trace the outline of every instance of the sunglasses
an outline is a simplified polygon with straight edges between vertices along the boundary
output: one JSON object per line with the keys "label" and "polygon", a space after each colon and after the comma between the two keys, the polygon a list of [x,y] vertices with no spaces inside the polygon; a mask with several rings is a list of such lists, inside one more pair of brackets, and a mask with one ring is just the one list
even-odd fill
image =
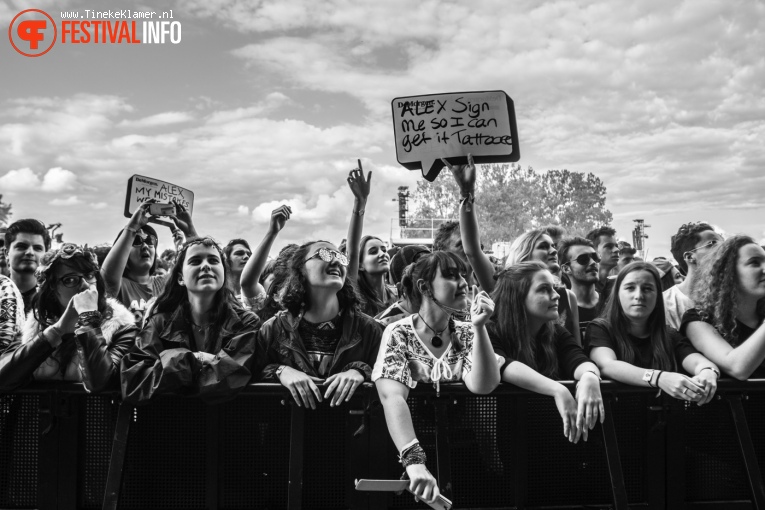
{"label": "sunglasses", "polygon": [[144,235],[136,234],[136,235],[133,241],[132,246],[140,246],[143,244],[147,244],[151,245],[155,247],[157,246],[158,240],[156,236],[152,235]]}
{"label": "sunglasses", "polygon": [[719,244],[720,241],[715,239],[710,241],[709,242],[695,248],[687,251],[686,253],[691,253],[701,249],[705,248]]}
{"label": "sunglasses", "polygon": [[348,264],[348,260],[346,256],[342,253],[336,250],[332,250],[328,248],[321,248],[314,254],[305,261],[307,261],[317,257],[324,261],[330,263],[333,259],[337,260],[340,265],[347,266]]}
{"label": "sunglasses", "polygon": [[[580,255],[574,259],[579,265],[585,266],[589,264],[590,259],[597,263],[601,260],[599,256],[595,251],[590,253],[585,253]],[[564,264],[570,264],[571,261],[569,261]]]}
{"label": "sunglasses", "polygon": [[96,272],[88,272],[83,275],[74,273],[67,274],[58,279],[64,287],[71,288],[75,288],[80,286],[83,280],[87,281],[89,283],[96,281]]}

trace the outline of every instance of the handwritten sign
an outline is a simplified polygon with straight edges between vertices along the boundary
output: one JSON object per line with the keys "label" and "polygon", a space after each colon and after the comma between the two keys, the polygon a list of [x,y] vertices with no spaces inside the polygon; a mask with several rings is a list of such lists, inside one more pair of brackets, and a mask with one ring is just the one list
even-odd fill
{"label": "handwritten sign", "polygon": [[[181,204],[191,215],[193,211],[194,194],[192,191],[170,183],[154,178],[137,175],[133,175],[128,180],[125,206],[124,213],[125,217],[131,217],[136,208],[143,203],[155,201],[162,203],[174,203]],[[173,227],[172,224],[152,218],[150,221]]]}
{"label": "handwritten sign", "polygon": [[484,91],[480,92],[450,93],[394,98],[392,106],[397,158],[399,163],[410,170],[421,169],[424,177],[429,181],[433,181],[444,167],[441,158],[445,158],[452,164],[466,164],[467,154],[471,153],[476,163],[513,162],[520,160],[517,129],[513,101],[504,91]]}

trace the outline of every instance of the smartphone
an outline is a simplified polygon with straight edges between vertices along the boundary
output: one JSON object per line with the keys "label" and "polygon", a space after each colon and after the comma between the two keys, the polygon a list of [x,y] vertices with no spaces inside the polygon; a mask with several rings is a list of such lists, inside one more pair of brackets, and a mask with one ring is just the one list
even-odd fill
{"label": "smartphone", "polygon": [[152,203],[149,207],[149,214],[153,216],[176,216],[176,208],[174,203],[167,203],[169,204],[161,203]]}

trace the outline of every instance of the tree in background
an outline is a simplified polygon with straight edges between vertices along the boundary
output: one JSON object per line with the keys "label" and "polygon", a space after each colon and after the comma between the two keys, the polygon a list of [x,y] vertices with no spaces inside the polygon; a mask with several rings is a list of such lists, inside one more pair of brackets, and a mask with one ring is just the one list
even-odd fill
{"label": "tree in background", "polygon": [[10,219],[12,214],[11,210],[12,206],[11,204],[7,204],[2,201],[2,194],[0,194],[0,226],[6,226],[10,223]]}
{"label": "tree in background", "polygon": [[[596,226],[607,225],[612,221],[612,213],[605,208],[606,189],[601,180],[592,173],[572,172],[565,170],[552,170],[539,174],[531,167],[524,169],[519,165],[502,164],[482,165],[478,172],[476,186],[478,220],[481,228],[482,242],[487,246],[500,241],[509,242],[525,231],[548,224],[559,224],[571,235],[583,235]],[[421,179],[413,195],[414,210],[409,225],[419,229],[432,218],[458,219],[459,190],[452,176],[447,172],[441,172],[433,184]]]}

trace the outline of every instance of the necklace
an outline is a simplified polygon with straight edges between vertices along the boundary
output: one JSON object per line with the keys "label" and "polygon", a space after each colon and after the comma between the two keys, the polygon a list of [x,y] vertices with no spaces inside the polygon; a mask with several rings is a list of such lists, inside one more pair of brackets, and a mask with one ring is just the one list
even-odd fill
{"label": "necklace", "polygon": [[431,338],[431,342],[434,347],[438,348],[443,345],[443,341],[440,336],[440,335],[449,328],[449,324],[439,332],[438,332],[428,324],[418,311],[418,315],[422,321],[425,326],[433,332],[434,336]]}
{"label": "necklace", "polygon": [[200,334],[205,332],[211,326],[211,322],[203,326],[198,325],[192,321],[190,321],[195,330]]}

